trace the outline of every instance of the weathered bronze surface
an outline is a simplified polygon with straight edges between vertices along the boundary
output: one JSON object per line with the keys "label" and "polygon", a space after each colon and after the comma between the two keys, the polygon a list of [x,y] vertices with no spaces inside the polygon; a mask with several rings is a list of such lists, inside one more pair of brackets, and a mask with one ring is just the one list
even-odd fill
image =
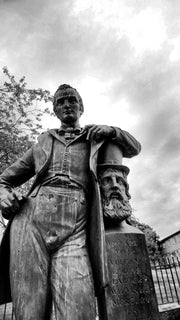
{"label": "weathered bronze surface", "polygon": [[118,231],[106,231],[106,240],[107,258],[109,274],[109,286],[105,288],[103,294],[99,297],[100,309],[100,319],[105,320],[159,320],[159,315],[156,298],[151,272],[144,234],[140,233],[122,233]]}
{"label": "weathered bronze surface", "polygon": [[109,143],[100,158],[100,164],[98,167],[98,176],[102,198],[103,212],[105,231],[105,238],[106,248],[105,253],[108,276],[108,283],[106,287],[102,289],[98,296],[99,310],[99,316],[101,320],[158,320],[159,316],[156,298],[146,244],[145,237],[141,231],[126,223],[132,212],[129,202],[130,197],[129,190],[129,186],[127,181],[128,169],[122,165],[122,161],[121,150]]}
{"label": "weathered bronze surface", "polygon": [[[131,157],[140,153],[140,144],[128,133],[118,128],[102,125],[87,125],[84,129],[80,128],[79,120],[84,110],[83,102],[78,92],[67,85],[61,85],[55,94],[53,103],[55,113],[61,122],[61,128],[49,130],[38,137],[38,143],[26,152],[23,157],[4,171],[0,178],[0,207],[5,218],[11,219],[4,235],[0,252],[0,303],[10,302],[12,297],[15,315],[17,320],[49,320],[53,304],[56,320],[95,320],[96,315],[94,285],[97,293],[106,283],[105,244],[105,239],[101,200],[97,178],[97,161],[99,149],[107,141],[112,141],[121,148],[122,144],[121,156]],[[35,181],[24,200],[14,188],[22,184],[35,175]],[[93,268],[93,279],[91,265]],[[89,250],[91,259],[89,259]]]}

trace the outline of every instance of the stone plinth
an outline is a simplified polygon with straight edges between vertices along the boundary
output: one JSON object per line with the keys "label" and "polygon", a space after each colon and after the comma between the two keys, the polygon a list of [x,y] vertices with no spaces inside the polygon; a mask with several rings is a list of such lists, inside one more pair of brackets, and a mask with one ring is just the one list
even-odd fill
{"label": "stone plinth", "polygon": [[129,226],[127,226],[128,232],[124,232],[124,230],[106,231],[107,258],[109,274],[109,285],[102,294],[99,299],[99,315],[101,320],[159,320],[159,315],[154,287],[152,278],[151,271],[144,234],[136,228]]}

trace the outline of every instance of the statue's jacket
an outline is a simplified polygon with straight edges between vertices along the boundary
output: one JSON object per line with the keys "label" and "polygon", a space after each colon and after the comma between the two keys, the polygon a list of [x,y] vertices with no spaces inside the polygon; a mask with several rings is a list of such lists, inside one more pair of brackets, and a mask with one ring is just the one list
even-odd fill
{"label": "statue's jacket", "polygon": [[[83,156],[80,142],[83,140],[83,133],[73,141],[72,145],[76,143],[76,148],[70,150],[76,153],[71,155],[71,160],[79,155],[78,161],[69,169],[69,173],[73,179],[85,188],[88,180],[91,179],[91,200],[89,216],[88,235],[88,241],[90,256],[94,278],[95,288],[97,295],[108,283],[108,276],[106,258],[106,252],[104,228],[102,211],[100,190],[97,178],[97,164],[98,154],[103,144],[109,142],[105,139],[98,142],[87,142],[83,145],[89,145],[82,150],[86,155],[88,151],[88,161],[85,162],[85,174],[81,175],[81,160]],[[24,201],[29,197],[35,196],[51,163],[53,152],[54,141],[59,138],[56,129],[52,129],[40,135],[37,143],[25,153],[23,157],[18,160],[8,168],[4,172],[0,177],[0,201],[6,192],[22,184],[35,175],[34,181]],[[13,217],[11,217],[9,221],[3,236],[0,247],[0,304],[6,303],[11,301],[11,296],[9,274],[10,230]],[[109,141],[119,145],[123,153],[124,157],[130,158],[136,155],[140,152],[141,147],[138,141],[127,132],[113,126],[115,132],[114,136]],[[59,161],[62,161],[60,156]]]}

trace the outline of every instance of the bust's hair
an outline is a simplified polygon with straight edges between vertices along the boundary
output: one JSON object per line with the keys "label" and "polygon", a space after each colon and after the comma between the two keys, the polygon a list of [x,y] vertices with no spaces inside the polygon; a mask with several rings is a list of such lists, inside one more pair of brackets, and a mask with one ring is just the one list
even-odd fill
{"label": "bust's hair", "polygon": [[60,85],[54,94],[53,103],[53,107],[55,112],[56,106],[56,96],[58,92],[62,90],[71,89],[75,91],[77,93],[79,101],[80,107],[80,109],[82,113],[84,112],[84,108],[83,101],[78,91],[74,88],[67,84],[64,84]]}

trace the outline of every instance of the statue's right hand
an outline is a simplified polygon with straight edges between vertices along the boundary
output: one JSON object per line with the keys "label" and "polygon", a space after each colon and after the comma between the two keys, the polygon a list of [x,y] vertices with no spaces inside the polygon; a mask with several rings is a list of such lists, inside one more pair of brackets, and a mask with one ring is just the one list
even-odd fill
{"label": "statue's right hand", "polygon": [[14,190],[10,192],[11,191],[6,190],[1,196],[0,203],[0,209],[2,210],[2,214],[5,219],[9,219],[11,215],[13,215],[19,208],[19,201],[22,200],[23,197],[16,191]]}

